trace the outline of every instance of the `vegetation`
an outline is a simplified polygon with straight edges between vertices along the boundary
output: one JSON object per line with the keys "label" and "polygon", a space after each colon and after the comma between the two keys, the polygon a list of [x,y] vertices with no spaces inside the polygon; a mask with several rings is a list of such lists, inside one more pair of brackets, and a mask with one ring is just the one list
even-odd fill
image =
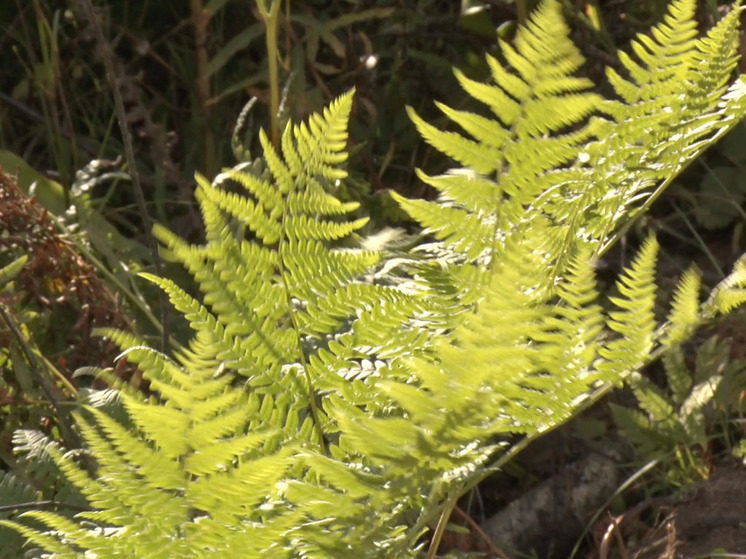
{"label": "vegetation", "polygon": [[[434,125],[420,107],[406,109],[415,129],[430,146],[459,165],[443,173],[417,170],[415,176],[438,192],[435,200],[394,193],[387,203],[356,187],[362,180],[351,160],[350,124],[357,92],[352,88],[299,124],[282,125],[277,60],[279,1],[256,3],[267,36],[271,125],[248,150],[238,126],[231,146],[242,161],[209,180],[198,173],[196,193],[204,241],[155,224],[158,253],[111,227],[112,246],[98,260],[87,240],[108,224],[87,193],[101,183],[96,178],[38,185],[51,200],[73,202],[84,225],[76,232],[70,212],[59,223],[21,196],[10,179],[1,192],[17,201],[14,213],[0,208],[5,229],[12,214],[35,218],[22,224],[35,234],[32,249],[1,236],[7,265],[0,270],[2,319],[7,327],[3,387],[13,419],[15,455],[7,455],[0,482],[0,536],[11,543],[0,555],[136,557],[436,557],[457,501],[491,474],[506,467],[522,449],[576,417],[626,382],[639,403],[639,409],[615,405],[612,413],[637,450],[662,462],[673,453],[685,464],[696,463],[694,447],[707,445],[706,407],[716,398],[718,384],[739,374],[739,366],[713,373],[699,361],[690,375],[684,345],[697,329],[746,302],[746,262],[739,261],[702,302],[703,275],[693,266],[675,284],[669,310],[661,312],[656,273],[660,242],[648,233],[609,291],[597,278],[597,266],[683,171],[746,116],[746,82],[733,76],[738,63],[740,3],[703,36],[698,37],[694,0],[676,0],[651,34],[639,34],[605,76],[614,93],[606,96],[580,71],[586,61],[572,41],[559,0],[543,0],[512,39],[499,41],[499,55],[486,55],[484,80],[454,72],[468,101],[458,108],[436,102],[449,127]],[[23,327],[30,319],[29,254],[46,243],[65,254],[83,254],[67,276],[98,288],[91,297],[102,305],[109,292],[90,269],[92,265],[126,296],[135,325],[112,302],[109,327],[96,332],[120,348],[115,370],[95,361],[70,378],[43,355],[55,351]],[[204,125],[212,103],[207,77],[227,56],[197,61],[199,134],[204,169],[216,168],[219,142]],[[122,98],[118,108],[124,151],[142,214],[144,194],[158,179],[139,181]],[[371,224],[364,210],[384,211],[392,202],[417,225],[408,231]],[[320,35],[305,40],[312,61],[320,39],[334,49],[334,30],[352,21],[339,19],[336,27],[299,19]],[[156,298],[132,273],[160,288],[186,326],[152,311]],[[196,37],[226,2],[192,5]],[[645,377],[646,366],[662,361],[671,397]],[[106,43],[96,12],[83,10],[79,16]],[[52,408],[46,436],[38,430],[44,406]],[[18,393],[32,405],[33,415],[18,414]],[[117,74],[115,52],[103,53],[110,76]],[[380,6],[362,14],[360,21],[390,14]],[[702,348],[702,355],[717,353],[715,342]],[[48,290],[71,296],[55,284]]]}

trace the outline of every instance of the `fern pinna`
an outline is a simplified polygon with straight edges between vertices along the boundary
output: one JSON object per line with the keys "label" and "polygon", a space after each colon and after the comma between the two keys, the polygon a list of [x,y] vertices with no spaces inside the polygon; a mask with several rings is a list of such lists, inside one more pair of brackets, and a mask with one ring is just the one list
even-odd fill
{"label": "fern pinna", "polygon": [[744,113],[743,81],[727,86],[738,59],[739,4],[704,38],[696,39],[695,0],[675,1],[664,21],[649,35],[640,35],[631,43],[637,60],[621,51],[619,57],[629,76],[623,77],[610,67],[606,73],[619,98],[606,100],[589,90],[593,83],[573,74],[584,62],[579,52],[567,38],[569,30],[562,20],[560,2],[543,2],[530,25],[517,36],[514,47],[501,41],[505,63],[487,56],[493,84],[472,81],[459,72],[455,74],[467,94],[487,105],[496,118],[487,118],[439,105],[447,117],[470,135],[438,130],[411,111],[415,124],[428,142],[466,167],[443,176],[431,177],[419,172],[422,179],[441,193],[437,203],[401,200],[405,209],[437,238],[472,257],[522,224],[532,227],[537,212],[551,219],[550,233],[557,246],[548,259],[558,265],[574,251],[566,249],[571,244],[590,244],[598,255],[606,251],[624,225],[645,209],[683,168],[728,131]]}
{"label": "fern pinna", "polygon": [[347,121],[353,104],[350,91],[304,124],[287,127],[277,148],[261,133],[264,158],[227,170],[211,182],[198,177],[197,197],[205,223],[206,243],[193,247],[160,226],[155,231],[167,257],[186,266],[205,297],[200,302],[168,279],[144,275],[164,289],[195,334],[169,358],[131,335],[107,332],[150,382],[152,398],[120,387],[121,418],[87,404],[77,413],[78,426],[94,463],[82,470],[75,456],[51,447],[50,454],[91,508],[72,516],[40,510],[3,522],[54,556],[153,557],[414,557],[423,551],[425,533],[434,528],[427,556],[434,557],[449,513],[460,495],[534,439],[558,425],[658,356],[681,343],[703,320],[743,302],[746,277],[742,265],[701,305],[699,276],[692,271],[683,278],[667,321],[659,326],[654,316],[656,241],[651,237],[619,280],[611,311],[603,312],[594,276],[594,263],[634,215],[642,211],[689,161],[728,130],[746,111],[743,81],[727,86],[736,61],[737,7],[701,40],[693,36],[693,0],[676,0],[664,22],[632,45],[636,58],[620,55],[629,76],[608,73],[619,99],[606,100],[591,91],[591,82],[574,74],[584,61],[570,41],[558,0],[545,0],[512,45],[501,43],[503,60],[488,58],[492,83],[481,83],[456,73],[467,94],[489,106],[492,118],[440,106],[468,135],[436,129],[409,111],[423,138],[464,166],[439,177],[418,174],[441,194],[435,202],[396,199],[431,238],[409,252],[360,248],[359,232],[366,220],[347,217],[358,205],[339,201],[333,194],[344,172]]}

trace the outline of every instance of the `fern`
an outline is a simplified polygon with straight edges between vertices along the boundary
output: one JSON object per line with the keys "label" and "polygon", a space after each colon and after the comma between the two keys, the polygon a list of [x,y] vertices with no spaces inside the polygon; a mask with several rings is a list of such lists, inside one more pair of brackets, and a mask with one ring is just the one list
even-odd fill
{"label": "fern", "polygon": [[[20,503],[30,503],[38,500],[37,492],[32,489],[29,485],[18,479],[13,475],[7,472],[0,472],[0,519],[5,519],[9,518],[13,510],[3,510],[6,506],[17,505]],[[0,550],[0,558],[5,559],[14,559],[22,545],[23,541],[17,533],[5,527],[0,527],[0,541],[4,542]]]}
{"label": "fern", "polygon": [[652,238],[646,241],[630,268],[617,284],[621,297],[610,299],[619,310],[611,313],[607,326],[621,336],[609,342],[603,353],[606,360],[603,365],[611,378],[622,378],[629,372],[638,370],[654,348],[656,337],[656,324],[654,310],[656,297],[655,274],[655,265],[658,248],[657,242]]}
{"label": "fern", "polygon": [[[686,165],[734,126],[744,111],[743,82],[726,85],[737,61],[739,5],[702,39],[695,39],[694,0],[675,1],[665,21],[653,29],[652,37],[641,35],[632,44],[638,60],[620,52],[620,59],[630,76],[627,80],[609,68],[607,75],[620,99],[607,100],[587,91],[592,84],[573,75],[583,60],[567,38],[568,28],[560,21],[560,2],[544,1],[530,24],[516,39],[516,47],[500,42],[507,64],[488,57],[494,84],[481,84],[456,74],[467,93],[488,106],[499,120],[494,120],[440,106],[444,113],[472,137],[437,130],[409,111],[428,142],[470,169],[438,177],[419,176],[441,193],[438,202],[401,201],[404,209],[438,238],[473,260],[516,227],[530,227],[536,211],[550,216],[554,225],[549,233],[557,242],[549,257],[559,275],[578,244],[594,246],[597,254],[602,254],[619,235],[619,225],[628,224],[638,212],[644,210]],[[476,164],[473,157],[492,162]]]}
{"label": "fern", "polygon": [[[379,257],[375,251],[347,248],[341,243],[366,222],[339,219],[358,205],[341,203],[328,192],[345,173],[337,166],[345,160],[346,124],[353,96],[350,92],[306,124],[285,129],[281,157],[261,134],[266,160],[224,172],[213,184],[200,177],[197,195],[205,221],[207,244],[191,247],[160,226],[154,231],[164,244],[166,255],[191,270],[205,296],[203,305],[171,281],[144,274],[166,292],[174,306],[188,320],[195,335],[187,347],[178,349],[174,360],[149,348],[138,338],[118,332],[104,332],[124,350],[122,356],[139,367],[158,398],[149,400],[123,387],[120,396],[130,427],[91,407],[77,415],[80,432],[97,461],[96,478],[89,477],[62,453],[55,455],[67,477],[99,511],[79,515],[108,529],[84,529],[54,544],[56,553],[73,555],[86,548],[108,556],[186,556],[190,553],[255,554],[272,547],[278,555],[291,536],[278,537],[310,515],[303,507],[285,512],[280,504],[286,497],[278,487],[281,479],[318,481],[300,459],[304,453],[345,456],[339,446],[330,446],[338,437],[336,424],[323,408],[338,393],[373,410],[388,406],[380,392],[372,394],[368,376],[379,376],[379,371],[364,372],[370,363],[426,349],[419,326],[437,318],[436,307],[424,300],[425,287],[399,289],[369,281]],[[49,548],[49,535],[34,534],[20,527],[35,544]],[[46,514],[34,518],[52,528],[61,527],[58,517]],[[231,179],[247,192],[241,196],[222,186]],[[216,536],[216,522],[233,532],[234,537]],[[246,379],[246,390],[236,390],[236,376]],[[171,513],[154,521],[155,512],[163,507]]]}
{"label": "fern", "polygon": [[[591,156],[589,162],[594,168],[595,178],[608,171],[613,176],[622,171],[623,180],[610,183],[603,179],[594,191],[599,209],[611,206],[614,225],[625,219],[627,223],[640,211],[648,207],[677,174],[707,147],[726,133],[737,122],[732,111],[742,112],[741,100],[727,108],[723,102],[733,90],[740,87],[740,80],[729,89],[727,83],[737,63],[739,3],[706,37],[695,40],[696,31],[693,19],[696,1],[673,2],[670,12],[662,24],[653,29],[652,37],[641,35],[632,45],[640,63],[621,53],[620,58],[630,75],[630,80],[623,79],[611,69],[606,72],[621,100],[606,101],[602,109],[612,117],[612,123],[605,122],[601,129],[607,141],[600,158]],[[627,212],[621,211],[632,202],[641,202],[637,209]],[[602,189],[612,185],[611,196]]]}
{"label": "fern", "polygon": [[[582,56],[568,38],[569,30],[561,19],[559,2],[544,2],[526,29],[515,40],[515,49],[505,42],[499,43],[508,65],[504,65],[491,56],[486,57],[495,84],[473,82],[458,71],[456,75],[467,94],[488,105],[498,121],[438,105],[444,113],[474,138],[467,138],[456,132],[443,132],[426,123],[410,109],[410,115],[425,139],[434,146],[467,167],[466,171],[438,177],[419,174],[424,181],[439,190],[441,196],[438,203],[397,199],[412,218],[473,261],[487,249],[492,250],[493,244],[523,218],[528,207],[553,184],[560,185],[551,175],[559,168],[572,162],[592,137],[593,127],[583,124],[587,116],[598,110],[602,98],[588,91],[593,84],[588,79],[572,76],[583,63]],[[562,133],[563,129],[579,126],[575,131]]]}
{"label": "fern", "polygon": [[[641,380],[639,369],[679,345],[699,323],[742,302],[746,271],[743,264],[701,305],[696,272],[683,277],[667,321],[659,325],[654,316],[656,240],[649,239],[619,281],[611,312],[603,312],[594,276],[594,261],[636,213],[643,210],[672,177],[746,113],[742,82],[727,86],[736,59],[737,9],[703,39],[693,36],[692,1],[675,1],[666,20],[633,47],[639,60],[621,56],[630,78],[609,74],[620,99],[607,101],[591,91],[591,82],[574,74],[583,62],[560,17],[560,2],[546,0],[511,47],[501,42],[503,60],[488,58],[493,83],[482,84],[456,73],[466,92],[492,109],[492,118],[439,106],[467,134],[439,131],[409,111],[423,138],[465,167],[437,177],[418,175],[440,193],[437,202],[397,200],[434,240],[406,250],[395,244],[360,243],[366,219],[350,219],[358,204],[342,202],[333,194],[345,178],[347,127],[353,92],[346,93],[306,123],[285,128],[278,149],[260,132],[263,158],[222,172],[213,182],[198,176],[197,197],[205,224],[205,244],[190,245],[160,225],[155,230],[166,257],[186,267],[204,295],[200,301],[169,279],[143,275],[163,289],[194,335],[170,357],[154,350],[134,335],[105,331],[150,383],[151,397],[119,385],[122,418],[87,404],[76,412],[77,425],[94,463],[84,470],[75,455],[50,448],[56,464],[92,509],[70,517],[40,510],[1,523],[57,557],[76,557],[89,552],[102,557],[415,557],[429,528],[448,513],[458,496],[537,437],[558,426],[626,378],[642,387],[642,412],[631,411],[624,419],[636,425],[668,424],[676,406]],[[689,390],[683,377],[672,375],[677,399]],[[434,557],[441,532],[435,532],[429,555]]]}
{"label": "fern", "polygon": [[678,290],[673,295],[673,306],[669,320],[672,325],[667,334],[666,345],[672,346],[683,342],[693,331],[698,325],[700,320],[699,301],[699,293],[701,289],[701,274],[696,267],[692,267],[685,273],[680,282]]}
{"label": "fern", "polygon": [[622,432],[640,457],[647,461],[655,459],[668,469],[667,476],[670,482],[677,484],[706,477],[709,467],[703,456],[709,447],[710,429],[713,423],[713,409],[724,404],[722,391],[718,394],[720,385],[743,367],[743,363],[729,362],[730,345],[712,337],[698,348],[695,365],[692,370],[686,363],[683,350],[678,346],[670,347],[662,359],[667,382],[667,390],[661,388],[637,373],[630,376],[629,385],[640,406],[639,410],[612,404],[611,408],[614,417]]}
{"label": "fern", "polygon": [[[14,433],[13,441],[15,448],[21,455],[14,469],[16,473],[4,472],[0,474],[0,519],[6,519],[18,512],[44,506],[56,510],[67,518],[71,518],[75,513],[88,508],[85,499],[65,478],[53,457],[59,450],[59,445],[38,432],[27,430],[19,430]],[[19,556],[19,551],[23,542],[19,535],[5,527],[0,527],[0,540],[3,544],[0,548],[0,557],[14,559]],[[33,526],[38,529],[42,525],[31,523],[27,517],[23,522],[22,529],[31,531]]]}

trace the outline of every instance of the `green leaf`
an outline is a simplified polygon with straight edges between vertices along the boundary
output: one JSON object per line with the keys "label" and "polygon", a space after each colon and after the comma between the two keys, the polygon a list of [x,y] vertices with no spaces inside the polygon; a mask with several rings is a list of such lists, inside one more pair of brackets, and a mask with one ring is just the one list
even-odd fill
{"label": "green leaf", "polygon": [[674,346],[682,342],[691,335],[694,329],[699,325],[700,317],[699,293],[701,288],[702,273],[695,267],[691,267],[684,275],[678,284],[673,296],[673,302],[671,311],[668,317],[668,325],[663,343],[668,346]]}
{"label": "green leaf", "polygon": [[21,271],[29,259],[28,255],[22,255],[4,267],[0,268],[0,287],[13,280]]}

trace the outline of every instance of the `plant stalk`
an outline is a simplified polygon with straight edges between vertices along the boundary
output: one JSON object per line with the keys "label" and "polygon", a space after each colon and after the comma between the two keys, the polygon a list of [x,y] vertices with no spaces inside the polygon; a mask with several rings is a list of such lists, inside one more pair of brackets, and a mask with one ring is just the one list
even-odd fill
{"label": "plant stalk", "polygon": [[442,511],[440,516],[427,553],[427,559],[435,559],[443,536],[447,527],[451,515],[457,503],[460,493],[461,492],[455,492],[449,499]]}
{"label": "plant stalk", "polygon": [[210,95],[210,82],[207,73],[208,56],[206,48],[207,38],[207,27],[211,18],[211,13],[205,10],[202,4],[202,0],[190,0],[190,7],[194,32],[196,59],[196,73],[195,86],[197,101],[197,124],[202,141],[203,167],[204,172],[210,176],[217,174],[215,140],[214,135],[209,125],[210,107],[209,103]]}
{"label": "plant stalk", "polygon": [[280,0],[270,0],[271,3],[269,8],[267,8],[266,0],[257,0],[257,5],[266,27],[266,44],[268,59],[268,75],[270,94],[270,135],[272,143],[275,148],[279,148],[280,144],[279,121],[280,91],[279,85],[277,37],[277,28],[279,16]]}

